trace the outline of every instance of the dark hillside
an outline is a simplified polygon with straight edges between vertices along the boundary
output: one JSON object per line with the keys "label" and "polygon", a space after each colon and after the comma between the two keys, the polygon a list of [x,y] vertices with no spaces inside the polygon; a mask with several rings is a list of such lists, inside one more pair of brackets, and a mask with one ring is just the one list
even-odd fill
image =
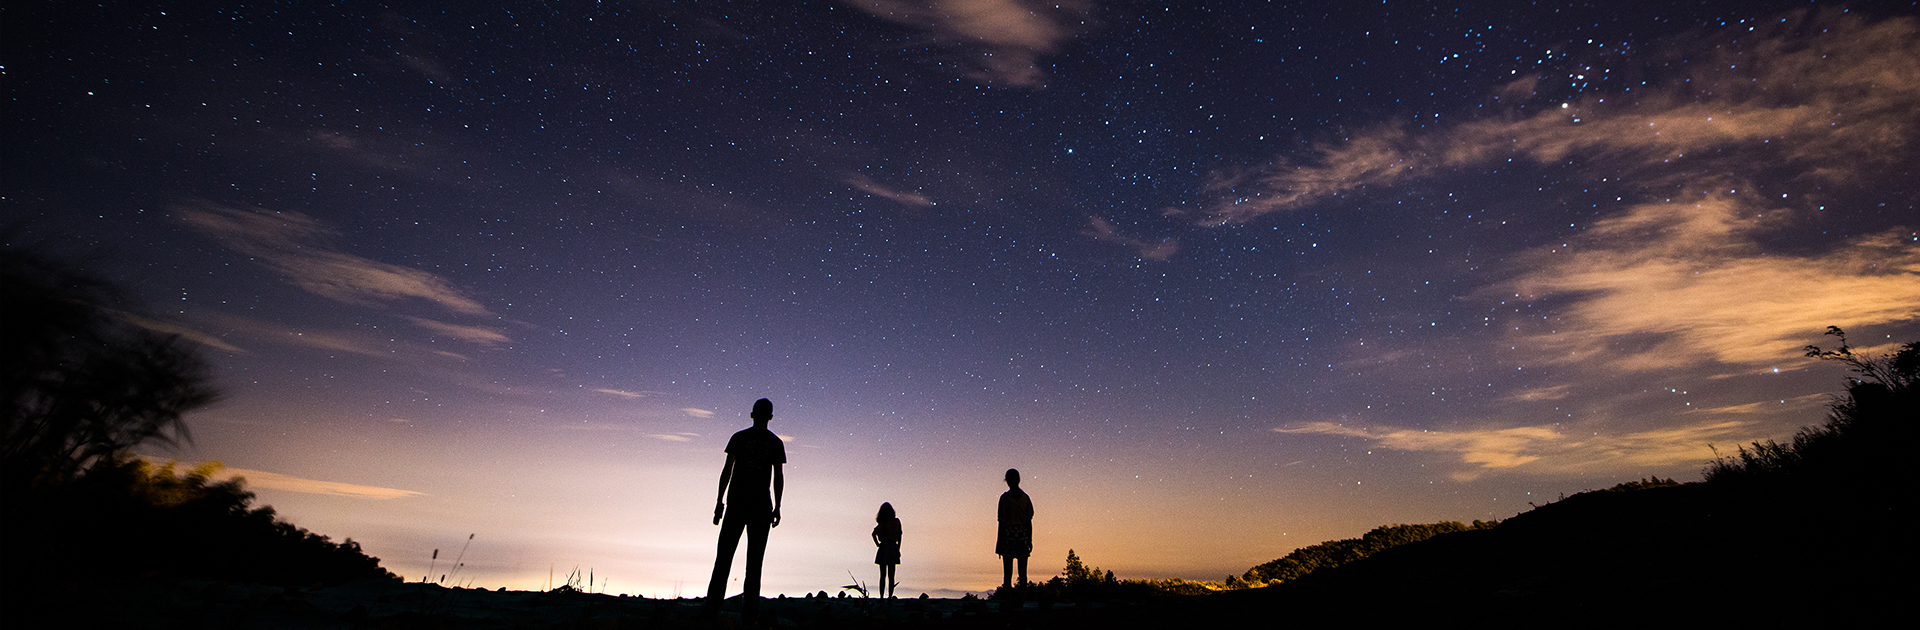
{"label": "dark hillside", "polygon": [[1461,622],[1500,625],[1606,626],[1735,624],[1771,627],[1879,623],[1901,616],[1909,578],[1892,576],[1912,565],[1913,546],[1896,519],[1914,486],[1911,451],[1920,417],[1920,344],[1909,343],[1885,358],[1855,356],[1837,327],[1838,350],[1808,346],[1808,356],[1844,363],[1856,374],[1822,426],[1803,429],[1788,444],[1755,443],[1708,465],[1706,482],[1659,487],[1630,483],[1614,490],[1583,493],[1514,517],[1492,528],[1443,534],[1271,587],[1216,595],[1222,620],[1282,612],[1288,620],[1346,624]]}
{"label": "dark hillside", "polygon": [[1367,559],[1271,588],[1221,594],[1224,615],[1252,614],[1256,610],[1285,610],[1287,618],[1335,623],[1378,623],[1452,621],[1510,625],[1548,623],[1558,626],[1668,625],[1739,622],[1768,626],[1868,619],[1893,608],[1893,586],[1873,569],[1902,564],[1899,537],[1876,534],[1895,531],[1892,502],[1858,503],[1852,492],[1835,495],[1761,496],[1702,483],[1637,491],[1584,493],[1515,517],[1492,529],[1458,532],[1382,552]]}

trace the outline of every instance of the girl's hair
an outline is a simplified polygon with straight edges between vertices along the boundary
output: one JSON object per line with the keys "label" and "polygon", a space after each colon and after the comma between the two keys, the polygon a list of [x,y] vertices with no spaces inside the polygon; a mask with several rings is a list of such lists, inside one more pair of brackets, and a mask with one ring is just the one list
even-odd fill
{"label": "girl's hair", "polygon": [[883,502],[879,509],[876,519],[877,522],[884,522],[895,517],[895,511],[890,503]]}

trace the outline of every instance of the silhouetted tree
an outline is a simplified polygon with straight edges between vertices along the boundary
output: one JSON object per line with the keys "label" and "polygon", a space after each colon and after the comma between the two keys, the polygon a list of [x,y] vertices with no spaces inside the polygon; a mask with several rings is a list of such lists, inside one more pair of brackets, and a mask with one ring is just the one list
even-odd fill
{"label": "silhouetted tree", "polygon": [[173,443],[190,439],[182,415],[217,400],[205,363],[193,347],[141,325],[112,285],[36,253],[0,248],[0,555],[0,592],[14,594],[25,606],[52,609],[81,591],[61,586],[86,579],[117,578],[154,572],[179,576],[285,584],[334,583],[389,575],[352,540],[337,543],[277,519],[271,507],[250,508],[253,496],[238,478],[215,482],[216,462],[176,476],[171,464],[158,469],[132,455],[134,447],[149,442]]}
{"label": "silhouetted tree", "polygon": [[1836,337],[1841,344],[1834,350],[1824,350],[1817,345],[1805,346],[1805,355],[1823,360],[1839,361],[1864,378],[1849,378],[1850,388],[1870,383],[1894,390],[1907,390],[1920,381],[1920,342],[1905,343],[1895,354],[1879,357],[1863,357],[1852,352],[1843,330],[1836,326],[1829,326],[1825,334]]}
{"label": "silhouetted tree", "polygon": [[1828,419],[1822,426],[1801,428],[1787,444],[1769,440],[1740,447],[1737,453],[1710,461],[1703,475],[1708,482],[1727,484],[1814,484],[1857,493],[1875,484],[1902,478],[1908,454],[1902,451],[1915,437],[1920,425],[1920,349],[1920,342],[1908,342],[1889,355],[1869,357],[1854,353],[1842,329],[1830,326],[1825,334],[1836,337],[1841,343],[1835,350],[1825,350],[1814,344],[1806,347],[1806,356],[1843,363],[1857,376],[1848,377],[1846,395],[1836,397],[1829,407]]}
{"label": "silhouetted tree", "polygon": [[207,368],[195,349],[170,336],[133,324],[126,311],[113,305],[122,301],[111,285],[38,254],[0,249],[0,349],[0,420],[0,481],[10,493],[69,483],[88,467],[110,461],[145,441],[173,442],[190,439],[182,414],[215,401],[219,396],[208,381]]}

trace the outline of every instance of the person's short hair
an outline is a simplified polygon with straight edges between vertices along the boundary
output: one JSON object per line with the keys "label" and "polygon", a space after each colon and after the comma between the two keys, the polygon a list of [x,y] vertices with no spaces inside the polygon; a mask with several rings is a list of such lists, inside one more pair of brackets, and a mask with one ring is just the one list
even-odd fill
{"label": "person's short hair", "polygon": [[1021,475],[1017,469],[1008,469],[1005,475],[1005,481],[1013,483],[1019,483],[1021,479]]}
{"label": "person's short hair", "polygon": [[749,417],[756,420],[763,420],[772,418],[772,402],[768,399],[763,398],[756,401],[753,406]]}

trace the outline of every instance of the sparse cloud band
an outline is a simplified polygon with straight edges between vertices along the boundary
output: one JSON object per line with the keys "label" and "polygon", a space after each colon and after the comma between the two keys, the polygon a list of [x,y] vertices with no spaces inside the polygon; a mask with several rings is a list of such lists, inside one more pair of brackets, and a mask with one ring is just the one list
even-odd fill
{"label": "sparse cloud band", "polygon": [[446,279],[425,271],[383,263],[338,251],[327,243],[334,231],[318,220],[297,212],[236,208],[203,201],[175,207],[181,221],[212,236],[235,251],[251,256],[277,271],[305,291],[341,302],[374,307],[407,298],[423,299],[454,312],[471,315],[488,315],[488,310]]}
{"label": "sparse cloud band", "polygon": [[935,45],[957,49],[965,53],[965,76],[986,84],[1033,88],[1043,87],[1048,77],[1039,58],[1055,52],[1060,43],[1075,32],[1074,25],[1093,8],[1086,0],[1035,2],[1028,0],[861,0],[848,3],[879,18],[919,29]]}
{"label": "sparse cloud band", "polygon": [[[1380,126],[1318,147],[1310,160],[1280,158],[1265,167],[1215,171],[1203,191],[1218,198],[1203,222],[1212,225],[1245,222],[1269,213],[1297,209],[1353,191],[1434,175],[1442,170],[1514,158],[1543,164],[1560,162],[1574,156],[1605,161],[1610,168],[1658,168],[1686,156],[1696,165],[1713,160],[1719,172],[1745,172],[1761,166],[1736,158],[1714,160],[1712,150],[1767,141],[1783,160],[1802,166],[1807,175],[1842,181],[1855,176],[1849,166],[1890,154],[1909,140],[1918,120],[1911,113],[1920,107],[1920,46],[1913,19],[1896,19],[1873,24],[1837,13],[1793,13],[1741,39],[1738,46],[1711,45],[1709,50],[1677,50],[1673,52],[1708,58],[1693,60],[1694,73],[1625,93],[1591,95],[1529,114],[1521,109],[1416,135],[1398,126]],[[1528,77],[1499,92],[1510,97],[1531,94],[1537,80]]]}
{"label": "sparse cloud band", "polygon": [[1365,440],[1375,447],[1403,451],[1441,453],[1457,457],[1462,465],[1449,474],[1456,481],[1468,481],[1498,470],[1540,475],[1579,474],[1607,471],[1633,472],[1652,467],[1710,460],[1709,442],[1735,443],[1748,439],[1750,421],[1733,419],[1709,419],[1689,425],[1636,432],[1580,435],[1551,426],[1533,426],[1453,431],[1387,427],[1364,429],[1328,422],[1310,422],[1272,429],[1278,433],[1349,437]]}

